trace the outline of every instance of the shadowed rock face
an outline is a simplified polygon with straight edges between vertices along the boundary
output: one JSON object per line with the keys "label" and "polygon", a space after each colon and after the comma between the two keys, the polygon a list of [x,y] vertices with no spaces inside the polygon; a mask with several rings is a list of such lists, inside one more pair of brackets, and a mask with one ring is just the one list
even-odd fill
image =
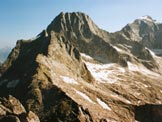
{"label": "shadowed rock face", "polygon": [[135,107],[135,119],[141,122],[161,122],[162,118],[162,105],[153,105],[145,104],[147,105],[143,105],[141,106]]}
{"label": "shadowed rock face", "polygon": [[[149,34],[152,35],[149,39],[153,39],[157,36],[153,33],[159,32],[161,26],[154,23],[153,21],[137,20],[130,25],[128,25],[119,32],[113,33],[109,33],[97,27],[90,18],[90,17],[80,12],[76,13],[62,13],[57,16],[46,29],[41,32],[34,40],[19,40],[7,59],[0,68],[0,72],[2,75],[0,78],[0,97],[4,97],[5,103],[10,100],[6,99],[8,95],[15,96],[14,100],[19,102],[15,102],[9,106],[8,106],[2,102],[2,106],[8,108],[3,111],[0,110],[0,121],[21,121],[22,117],[14,113],[22,113],[23,109],[23,115],[24,121],[30,122],[33,118],[35,121],[48,122],[58,122],[62,121],[71,122],[132,122],[136,120],[145,121],[145,112],[142,111],[143,107],[150,110],[150,106],[144,105],[161,105],[162,97],[161,91],[162,87],[161,77],[161,58],[156,56],[149,48],[151,44],[143,35]],[[161,117],[160,111],[158,114],[152,114],[152,118],[156,119]],[[159,107],[153,107],[152,111],[160,110]],[[12,111],[11,114],[6,113],[6,110]],[[15,109],[15,103],[20,103]]]}

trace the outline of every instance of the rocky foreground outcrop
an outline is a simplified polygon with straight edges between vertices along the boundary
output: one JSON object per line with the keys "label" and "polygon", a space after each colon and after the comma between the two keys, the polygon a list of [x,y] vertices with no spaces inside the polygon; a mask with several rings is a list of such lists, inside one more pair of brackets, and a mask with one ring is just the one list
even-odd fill
{"label": "rocky foreground outcrop", "polygon": [[[79,12],[77,13],[62,13],[57,16],[46,29],[41,32],[34,40],[19,40],[7,59],[0,68],[2,75],[0,78],[0,121],[20,122],[19,121],[35,122],[39,121],[44,122],[123,122],[132,122],[136,121],[145,122],[160,122],[162,119],[162,79],[162,64],[162,58],[154,54],[150,49],[150,47],[161,49],[158,47],[154,46],[143,36],[146,32],[153,36],[149,40],[158,35],[153,35],[160,31],[161,24],[157,24],[147,19],[136,22],[128,27],[123,28],[120,32],[113,33],[109,33],[97,27],[90,18],[89,16]],[[159,36],[158,39],[153,43],[161,43]],[[154,25],[159,28],[156,31]],[[144,28],[146,23],[149,27]],[[156,32],[152,32],[154,29]],[[134,31],[134,29],[139,31]]]}
{"label": "rocky foreground outcrop", "polygon": [[4,98],[1,98],[0,101],[0,122],[40,122],[40,121],[37,115],[31,111],[27,112],[26,111],[22,104],[18,101],[20,100],[18,100],[12,96],[9,96],[8,99]]}

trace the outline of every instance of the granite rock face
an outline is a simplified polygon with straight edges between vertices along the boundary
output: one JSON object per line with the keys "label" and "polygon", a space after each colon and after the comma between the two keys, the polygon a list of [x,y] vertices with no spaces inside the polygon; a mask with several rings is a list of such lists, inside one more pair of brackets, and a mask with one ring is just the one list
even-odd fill
{"label": "granite rock face", "polygon": [[[29,40],[19,40],[7,59],[0,68],[0,72],[2,75],[0,77],[0,104],[0,121],[9,121],[17,122],[21,121],[32,122],[66,122],[132,122],[136,121],[145,122],[157,122],[162,119],[161,113],[162,97],[162,64],[162,58],[155,54],[160,52],[161,47],[157,47],[157,43],[161,43],[161,24],[157,24],[152,18],[146,17],[139,19],[123,28],[121,31],[113,33],[107,32],[101,29],[91,20],[89,16],[79,12],[77,13],[60,13],[51,23],[48,27],[39,34],[35,39]],[[146,118],[149,114],[150,119]]]}

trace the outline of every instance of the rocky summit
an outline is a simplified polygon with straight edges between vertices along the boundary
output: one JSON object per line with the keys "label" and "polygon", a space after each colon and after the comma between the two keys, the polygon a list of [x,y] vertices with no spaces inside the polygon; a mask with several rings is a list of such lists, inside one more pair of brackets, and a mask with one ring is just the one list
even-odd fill
{"label": "rocky summit", "polygon": [[26,40],[18,40],[16,46],[12,50],[6,61],[0,66],[0,122],[161,122],[162,120],[162,35],[162,25],[148,16],[142,17],[127,25],[119,31],[114,33],[110,33],[101,29],[93,22],[89,16],[83,13],[78,12],[76,13],[61,13],[50,23],[48,27],[39,34],[34,39]]}

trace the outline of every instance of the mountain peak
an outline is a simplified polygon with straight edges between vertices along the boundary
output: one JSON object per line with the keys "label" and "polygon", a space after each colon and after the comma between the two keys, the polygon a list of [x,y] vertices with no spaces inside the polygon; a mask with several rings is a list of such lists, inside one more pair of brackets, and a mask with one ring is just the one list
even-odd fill
{"label": "mountain peak", "polygon": [[90,32],[97,33],[98,29],[98,28],[94,23],[89,16],[81,12],[79,12],[65,13],[61,12],[51,23],[47,28],[47,32],[53,31],[58,32],[64,31],[65,32],[69,31],[79,33],[84,35],[83,32],[85,33],[85,31],[88,32],[87,36]]}
{"label": "mountain peak", "polygon": [[151,22],[155,22],[157,20],[154,20],[151,16],[147,15],[140,17],[137,19],[140,20]]}
{"label": "mountain peak", "polygon": [[64,12],[66,13],[62,12],[58,15],[66,16],[70,15],[68,16],[75,15],[79,17],[80,16],[84,17],[82,16],[87,17],[88,17],[88,15],[82,12]]}

